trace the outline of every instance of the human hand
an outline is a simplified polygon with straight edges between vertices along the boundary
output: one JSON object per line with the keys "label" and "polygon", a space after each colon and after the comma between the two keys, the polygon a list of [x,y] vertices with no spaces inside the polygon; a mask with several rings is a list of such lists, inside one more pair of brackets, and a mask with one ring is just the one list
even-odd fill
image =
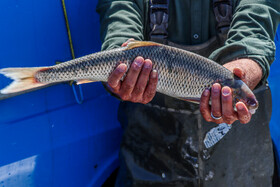
{"label": "human hand", "polygon": [[[143,57],[137,57],[131,65],[126,76],[122,82],[121,79],[125,73],[127,69],[127,65],[122,63],[112,72],[108,79],[107,86],[109,90],[121,98],[122,100],[145,104],[151,101],[155,95],[156,91],[156,88],[158,80],[158,74],[156,70],[152,70],[152,61],[148,59],[144,59]],[[126,46],[129,40],[130,41],[134,39],[130,39],[121,46]]]}
{"label": "human hand", "polygon": [[[204,119],[209,122],[214,122],[218,124],[223,123],[231,124],[237,120],[244,124],[248,123],[251,119],[251,114],[246,106],[243,102],[239,102],[235,104],[237,112],[233,110],[233,101],[232,91],[229,87],[225,86],[226,87],[221,88],[220,84],[216,83],[212,85],[211,94],[209,90],[205,90],[202,95],[201,99],[200,108],[201,113]],[[261,79],[262,75],[262,71],[258,64],[252,60],[248,59],[242,59],[234,61],[223,65],[230,70],[244,82],[252,89],[258,84]],[[209,105],[210,96],[211,98],[211,108]]]}

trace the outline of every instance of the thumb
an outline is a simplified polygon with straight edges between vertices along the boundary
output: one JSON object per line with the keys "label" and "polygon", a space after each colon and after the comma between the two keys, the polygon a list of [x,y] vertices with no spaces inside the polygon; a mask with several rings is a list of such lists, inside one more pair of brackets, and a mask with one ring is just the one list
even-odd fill
{"label": "thumb", "polygon": [[246,79],[246,74],[245,73],[241,68],[237,67],[233,69],[233,71],[234,75],[235,75],[240,78],[240,79],[246,83],[245,81]]}

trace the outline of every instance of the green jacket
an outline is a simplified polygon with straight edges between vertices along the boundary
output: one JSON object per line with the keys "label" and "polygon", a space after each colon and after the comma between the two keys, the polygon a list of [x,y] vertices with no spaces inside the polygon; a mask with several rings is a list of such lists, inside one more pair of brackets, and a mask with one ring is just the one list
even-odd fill
{"label": "green jacket", "polygon": [[[228,34],[228,38],[224,46],[214,51],[209,58],[221,64],[226,63],[235,59],[247,57],[252,59],[259,63],[263,71],[263,76],[262,81],[265,81],[268,76],[271,63],[274,61],[275,51],[275,46],[273,41],[277,26],[280,20],[280,4],[279,0],[234,0],[234,14],[230,29]],[[119,46],[129,38],[133,38],[137,40],[148,40],[150,31],[149,24],[149,16],[148,12],[149,6],[149,0],[99,0],[96,11],[100,14],[102,50],[112,49]],[[216,35],[215,18],[212,8],[212,0],[173,0],[169,2],[168,40],[178,44],[193,45],[202,43]],[[199,37],[197,38],[193,37],[196,33]]]}

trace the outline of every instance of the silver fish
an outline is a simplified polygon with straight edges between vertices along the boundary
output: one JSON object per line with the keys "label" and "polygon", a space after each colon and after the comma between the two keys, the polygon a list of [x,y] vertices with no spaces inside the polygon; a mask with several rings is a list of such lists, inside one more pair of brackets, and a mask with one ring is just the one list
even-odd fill
{"label": "silver fish", "polygon": [[1,94],[12,94],[44,86],[51,84],[75,80],[79,83],[102,81],[106,82],[110,74],[117,66],[120,62],[126,64],[129,68],[134,59],[139,55],[146,59],[150,59],[153,63],[153,68],[158,72],[158,76],[157,92],[165,94],[169,96],[189,101],[199,102],[202,92],[207,88],[211,88],[212,84],[219,83],[223,86],[228,86],[232,88],[234,97],[234,103],[241,101],[245,103],[250,111],[258,109],[258,103],[253,93],[246,84],[236,77],[226,68],[211,60],[196,54],[187,51],[164,45],[152,42],[130,41],[127,46],[92,54],[56,65],[47,67],[23,68],[9,68],[1,69],[0,73],[15,80],[10,85],[0,91]]}

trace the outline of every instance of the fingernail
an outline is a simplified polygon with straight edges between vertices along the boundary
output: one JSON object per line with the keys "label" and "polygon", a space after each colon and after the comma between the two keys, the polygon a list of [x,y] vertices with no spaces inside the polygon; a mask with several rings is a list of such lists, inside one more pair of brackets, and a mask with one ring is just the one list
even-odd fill
{"label": "fingernail", "polygon": [[125,72],[126,70],[126,65],[124,64],[120,64],[118,68],[119,72]]}
{"label": "fingernail", "polygon": [[224,87],[222,90],[223,95],[226,96],[230,94],[230,88],[228,87]]}
{"label": "fingernail", "polygon": [[204,96],[208,96],[209,94],[209,89],[206,89],[203,94]]}
{"label": "fingernail", "polygon": [[214,93],[218,93],[219,91],[218,85],[214,84],[212,87]]}
{"label": "fingernail", "polygon": [[140,58],[136,58],[134,62],[136,66],[141,67],[143,63],[143,60]]}
{"label": "fingernail", "polygon": [[239,111],[243,110],[246,110],[246,106],[244,106],[244,103],[239,101],[239,102],[236,103],[236,106],[237,110],[241,110]]}
{"label": "fingernail", "polygon": [[151,64],[149,62],[145,62],[144,67],[144,68],[149,69],[151,68]]}
{"label": "fingernail", "polygon": [[151,74],[152,79],[153,78],[156,78],[157,76],[157,71],[155,70],[153,70]]}
{"label": "fingernail", "polygon": [[236,105],[237,110],[243,110],[244,109],[242,105],[241,104],[237,104],[239,105]]}

